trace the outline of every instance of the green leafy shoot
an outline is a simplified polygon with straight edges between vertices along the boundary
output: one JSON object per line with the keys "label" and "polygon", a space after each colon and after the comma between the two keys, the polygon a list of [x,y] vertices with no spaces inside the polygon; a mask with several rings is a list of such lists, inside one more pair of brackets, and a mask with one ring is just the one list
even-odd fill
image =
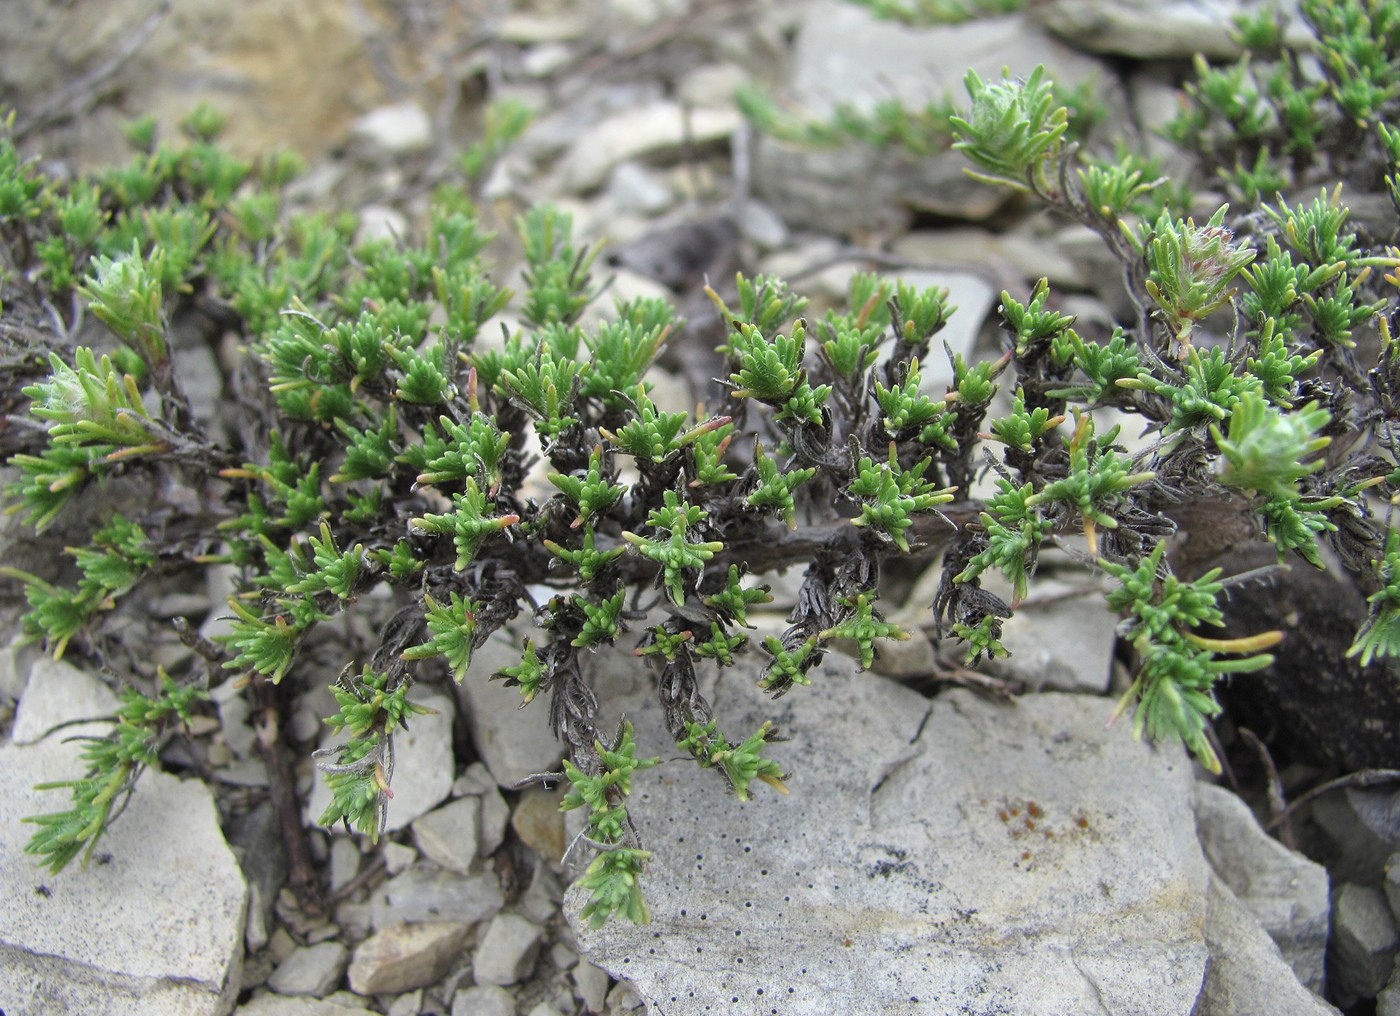
{"label": "green leafy shoot", "polygon": [[949,120],[957,139],[952,147],[964,153],[981,171],[966,170],[976,179],[1048,195],[1058,191],[1054,178],[1069,117],[1065,106],[1057,106],[1053,89],[1044,75],[1044,67],[1038,66],[1023,82],[1012,78],[1005,71],[1001,80],[984,83],[976,73],[969,70],[964,83],[973,104],[965,116],[954,116]]}
{"label": "green leafy shoot", "polygon": [[549,551],[560,559],[573,565],[583,582],[591,584],[601,576],[609,564],[626,552],[626,545],[603,551],[596,549],[596,534],[592,523],[584,527],[581,547],[575,548],[568,548],[547,539],[544,544]]}
{"label": "green leafy shoot", "polygon": [[1282,412],[1268,403],[1261,394],[1246,393],[1230,415],[1228,439],[1214,423],[1209,430],[1225,461],[1219,479],[1227,486],[1259,493],[1274,499],[1291,500],[1299,497],[1298,483],[1301,479],[1323,468],[1322,460],[1305,461],[1332,443],[1330,438],[1315,435],[1331,421],[1330,413],[1315,402],[1288,412]]}
{"label": "green leafy shoot", "polygon": [[1053,501],[1064,501],[1079,511],[1091,556],[1098,557],[1097,526],[1113,529],[1119,524],[1112,514],[1118,495],[1132,486],[1151,480],[1155,475],[1150,472],[1133,473],[1131,460],[1111,448],[1119,430],[1116,426],[1101,436],[1095,435],[1092,417],[1076,410],[1076,424],[1072,436],[1063,438],[1070,455],[1069,474],[1050,483],[1024,502],[1030,508]]}
{"label": "green leafy shoot", "polygon": [[1017,357],[1027,357],[1036,347],[1052,342],[1070,328],[1076,318],[1046,308],[1050,292],[1047,278],[1042,278],[1035,285],[1026,304],[1019,304],[1006,290],[1001,293],[1000,312],[1008,332],[1012,335]]}
{"label": "green leafy shoot", "polygon": [[565,811],[583,808],[588,810],[588,839],[600,851],[578,883],[591,897],[581,913],[593,927],[601,927],[614,913],[621,913],[637,925],[648,923],[649,915],[638,881],[649,853],[625,845],[628,830],[625,800],[631,794],[633,775],[659,764],[660,758],[636,759],[632,725],[624,722],[612,748],[594,741],[599,771],[587,774],[568,760],[564,760],[564,772],[571,786],[559,807]]}
{"label": "green leafy shoot", "polygon": [[577,528],[605,512],[618,502],[625,492],[625,487],[610,482],[611,477],[605,477],[603,471],[603,452],[601,446],[595,446],[590,456],[588,471],[584,476],[551,473],[548,477],[550,482],[578,507],[578,515],[571,524],[571,528]]}
{"label": "green leafy shoot", "polygon": [[873,665],[875,654],[874,643],[876,639],[908,640],[911,636],[894,624],[886,621],[874,610],[873,603],[875,596],[870,593],[860,593],[841,602],[847,612],[845,617],[835,625],[819,633],[817,637],[822,642],[832,639],[847,639],[856,642],[860,655],[861,670],[867,670]]}
{"label": "green leafy shoot", "polygon": [[815,467],[781,470],[774,459],[765,454],[761,444],[755,445],[754,467],[758,474],[754,491],[747,496],[744,503],[751,508],[772,511],[784,520],[790,529],[796,529],[794,490],[812,478],[816,473]]}
{"label": "green leafy shoot", "polygon": [[351,740],[337,748],[319,749],[312,754],[333,798],[317,822],[323,826],[342,822],[347,832],[353,828],[377,840],[384,827],[391,792],[389,782],[393,767],[392,733],[400,727],[406,728],[412,715],[432,713],[431,709],[407,701],[407,682],[390,688],[388,675],[365,668],[358,677],[349,677],[349,668],[331,688],[339,706],[339,713],[324,720],[335,732],[348,731]]}
{"label": "green leafy shoot", "polygon": [[432,638],[426,643],[406,649],[401,654],[404,660],[421,660],[441,655],[445,658],[454,679],[460,685],[470,664],[477,632],[476,615],[479,605],[450,591],[448,604],[441,604],[426,592],[424,598],[427,609],[425,619]]}
{"label": "green leafy shoot", "polygon": [[431,534],[452,536],[457,555],[454,567],[460,571],[472,560],[481,544],[492,536],[519,521],[519,516],[514,513],[495,517],[488,516],[489,500],[470,476],[465,482],[466,488],[463,493],[453,495],[454,512],[442,514],[428,514],[410,521],[415,528]]}
{"label": "green leafy shoot", "polygon": [[1039,549],[1045,534],[1045,521],[1033,503],[1035,496],[1032,482],[1018,486],[1003,478],[997,480],[997,493],[987,500],[987,510],[979,515],[988,540],[987,547],[972,557],[965,568],[953,579],[958,582],[972,582],[987,568],[996,568],[1011,582],[1013,590],[1012,608],[1027,596],[1029,578],[1034,573]]}
{"label": "green leafy shoot", "polygon": [[501,668],[497,675],[505,679],[506,686],[518,688],[521,699],[521,708],[530,703],[545,684],[547,677],[545,664],[540,660],[532,640],[526,638],[521,663],[515,666]]}
{"label": "green leafy shoot", "polygon": [[1019,387],[1013,401],[1012,411],[1009,416],[995,421],[991,424],[991,433],[983,436],[1001,442],[1018,451],[1031,452],[1045,436],[1066,419],[1062,413],[1052,417],[1047,407],[1039,407],[1029,412],[1025,408],[1024,391]]}
{"label": "green leafy shoot", "polygon": [[[1203,637],[1194,630],[1201,625],[1223,626],[1224,620],[1215,600],[1224,586],[1216,580],[1220,569],[1213,569],[1190,583],[1179,580],[1164,563],[1165,540],[1133,568],[1104,560],[1101,566],[1121,584],[1106,597],[1110,609],[1128,612],[1128,619],[1120,629],[1136,650],[1140,665],[1133,683],[1120,701],[1114,715],[1121,715],[1135,699],[1137,703],[1132,730],[1138,738],[1144,730],[1154,740],[1177,739],[1183,742],[1211,772],[1220,772],[1220,763],[1205,734],[1206,721],[1221,711],[1212,689],[1220,674],[1252,672],[1270,666],[1274,657],[1261,652],[1282,640],[1282,632],[1273,631],[1246,638],[1222,640]],[[1221,653],[1242,658],[1219,659]]]}
{"label": "green leafy shoot", "polygon": [[687,533],[707,517],[708,513],[697,506],[681,503],[676,493],[669,490],[663,494],[663,506],[652,511],[647,523],[657,531],[658,538],[646,538],[630,532],[622,532],[622,537],[642,554],[661,565],[663,582],[674,605],[681,606],[686,602],[685,572],[701,569],[725,545],[718,541],[699,542],[687,540]]}
{"label": "green leafy shoot", "polygon": [[199,688],[178,686],[162,669],[154,698],[130,688],[122,693],[112,730],[105,736],[84,739],[82,755],[86,775],[77,779],[39,784],[35,790],[67,789],[71,795],[71,807],[66,811],[27,817],[21,820],[39,827],[25,847],[25,852],[36,856],[51,873],[57,874],[81,853],[85,867],[107,826],[123,806],[122,801],[134,791],[135,782],[146,767],[157,763],[159,748],[177,724],[189,723],[195,705],[209,696]]}
{"label": "green leafy shoot", "polygon": [[719,592],[703,598],[706,605],[722,613],[741,625],[748,626],[747,607],[773,602],[769,585],[765,585],[746,588],[742,585],[742,574],[738,566],[731,564],[727,574],[725,587]]}
{"label": "green leafy shoot", "polygon": [[773,760],[764,758],[762,752],[766,744],[776,735],[771,722],[766,722],[753,734],[738,745],[732,745],[719,733],[715,720],[710,720],[706,725],[691,720],[686,723],[686,736],[676,743],[678,748],[691,754],[703,768],[717,768],[740,801],[748,801],[750,784],[757,779],[767,784],[785,796],[789,792],[784,782],[785,775],[780,765]]}
{"label": "green leafy shoot", "polygon": [[1369,666],[1373,659],[1382,659],[1400,656],[1400,531],[1391,526],[1387,531],[1383,555],[1371,563],[1380,588],[1368,598],[1369,614],[1347,653],[1348,657],[1360,656],[1361,666]]}
{"label": "green leafy shoot", "polygon": [[912,516],[953,500],[953,488],[939,489],[921,478],[932,461],[926,457],[907,471],[900,466],[895,445],[891,441],[888,462],[878,464],[863,456],[857,465],[857,475],[848,488],[849,494],[861,504],[861,515],[851,521],[856,526],[869,526],[880,538],[893,543],[903,552],[908,553],[910,548],[905,532],[915,523]]}

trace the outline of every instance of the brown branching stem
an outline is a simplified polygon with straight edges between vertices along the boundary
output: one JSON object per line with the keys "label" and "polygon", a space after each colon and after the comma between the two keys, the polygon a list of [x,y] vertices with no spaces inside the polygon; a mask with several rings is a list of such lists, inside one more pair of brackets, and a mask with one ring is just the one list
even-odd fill
{"label": "brown branching stem", "polygon": [[254,727],[257,747],[268,773],[270,794],[288,859],[289,883],[303,912],[311,916],[318,916],[324,913],[315,875],[315,867],[309,851],[293,774],[282,740],[283,701],[276,685],[255,674],[248,689],[256,708]]}

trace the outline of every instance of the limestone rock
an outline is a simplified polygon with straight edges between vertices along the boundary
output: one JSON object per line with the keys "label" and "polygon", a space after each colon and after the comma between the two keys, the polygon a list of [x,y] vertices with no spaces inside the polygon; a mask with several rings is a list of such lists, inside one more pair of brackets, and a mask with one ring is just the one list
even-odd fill
{"label": "limestone rock", "polygon": [[519,982],[529,974],[539,950],[543,929],[519,914],[504,912],[492,919],[473,956],[474,978],[478,985],[507,985]]}
{"label": "limestone rock", "polygon": [[451,1016],[515,1016],[517,1010],[513,996],[505,988],[493,985],[467,987],[459,990],[453,998]]}
{"label": "limestone rock", "polygon": [[450,921],[475,924],[493,917],[503,906],[503,897],[496,877],[492,872],[464,875],[442,870],[431,864],[420,863],[391,878],[378,889],[371,898],[372,924],[379,931],[403,922]]}
{"label": "limestone rock", "polygon": [[366,1016],[365,1008],[345,1005],[335,1001],[283,996],[269,993],[260,996],[235,1010],[235,1016]]}
{"label": "limestone rock", "polygon": [[[598,931],[577,920],[582,890],[572,889],[565,905],[584,957],[663,1005],[670,1016],[698,1013],[715,998],[773,998],[785,1014],[828,1013],[833,998],[861,997],[869,1012],[916,1012],[912,997],[947,1011],[1163,1013],[1189,1014],[1203,981],[1206,951],[1202,935],[1208,869],[1195,838],[1190,809],[1190,765],[1179,747],[1150,748],[1119,727],[1104,729],[1112,702],[1088,696],[1043,693],[1001,707],[959,690],[929,701],[829,656],[814,679],[822,694],[785,699],[780,726],[795,738],[770,752],[791,773],[789,797],[755,800],[740,813],[714,773],[663,766],[637,775],[629,810],[652,857],[644,879],[653,921],[643,929],[616,919]],[[734,731],[751,729],[775,711],[742,667],[723,672],[709,696]],[[668,741],[649,702],[608,698],[636,724],[640,756]],[[765,915],[762,941],[747,940],[757,914]]]}
{"label": "limestone rock", "polygon": [[483,761],[500,786],[508,788],[529,774],[557,770],[563,749],[550,730],[547,720],[547,703],[534,703],[535,708],[522,708],[518,691],[491,677],[498,669],[519,664],[523,638],[504,628],[494,633],[486,644],[475,650],[470,671],[457,690],[471,729],[475,745]]}
{"label": "limestone rock", "polygon": [[[868,113],[880,102],[895,99],[915,108],[948,98],[965,105],[964,74],[972,67],[985,79],[999,77],[1004,67],[1021,76],[1044,64],[1051,79],[1072,86],[1102,73],[1097,63],[1038,31],[1020,16],[978,19],[961,24],[915,29],[880,20],[856,6],[824,0],[805,8],[790,61],[791,71],[782,90],[809,116],[827,120],[840,104]],[[754,181],[757,192],[789,223],[821,223],[824,232],[851,233],[879,232],[902,224],[911,208],[974,221],[992,215],[1007,199],[1006,191],[973,181],[962,172],[969,162],[958,152],[944,152],[914,157],[900,151],[851,146],[815,151],[761,136],[754,143]],[[1105,99],[1116,101],[1101,87]]]}
{"label": "limestone rock", "polygon": [[340,942],[327,941],[311,946],[297,948],[279,964],[267,983],[272,990],[283,995],[308,995],[322,997],[334,991],[339,985],[349,961],[349,952]]}
{"label": "limestone rock", "polygon": [[1198,53],[1213,59],[1237,59],[1241,49],[1232,36],[1232,17],[1239,12],[1239,4],[1219,0],[1155,3],[1144,0],[1053,0],[1030,8],[1038,22],[1074,47],[1096,53],[1145,59],[1189,59]]}
{"label": "limestone rock", "polygon": [[351,134],[375,153],[384,156],[401,156],[424,150],[430,145],[432,138],[432,124],[426,112],[418,103],[410,101],[376,108],[355,121]]}
{"label": "limestone rock", "polygon": [[565,156],[561,168],[561,184],[565,190],[576,193],[596,189],[604,183],[613,167],[629,160],[678,152],[684,147],[709,144],[727,139],[741,123],[738,113],[730,109],[702,109],[687,111],[675,102],[661,101],[615,114],[584,133]]}
{"label": "limestone rock", "polygon": [[1297,982],[1276,945],[1259,925],[1249,907],[1239,900],[1219,878],[1211,877],[1207,895],[1206,940],[1211,959],[1194,1016],[1254,1016],[1263,1012],[1275,1016],[1324,1016],[1338,1011]]}
{"label": "limestone rock", "polygon": [[1101,693],[1107,692],[1115,642],[1117,617],[1105,608],[1102,590],[1090,581],[1068,582],[1038,575],[1026,600],[1019,605],[1013,619],[1005,625],[1003,641],[1011,656],[998,662],[995,670],[1021,680],[1030,691],[1050,690]]}
{"label": "limestone rock", "polygon": [[563,855],[565,846],[564,818],[558,808],[563,794],[561,789],[547,790],[537,787],[532,787],[523,792],[512,816],[512,827],[526,845],[547,863],[558,864]]}
{"label": "limestone rock", "polygon": [[[98,678],[67,663],[45,655],[35,661],[30,671],[29,681],[19,702],[10,739],[17,745],[33,744],[55,733],[53,740],[97,732],[97,726],[89,724],[54,731],[59,725],[85,719],[98,720],[111,719],[120,701],[107,685]],[[105,733],[108,724],[101,724],[100,730]]]}
{"label": "limestone rock", "polygon": [[1322,992],[1325,978],[1324,962],[1329,929],[1330,907],[1327,870],[1274,840],[1261,829],[1248,807],[1238,796],[1221,787],[1199,782],[1196,787],[1196,811],[1198,838],[1216,874],[1275,941],[1301,983],[1311,991]]}
{"label": "limestone rock", "polygon": [[237,994],[247,896],[245,880],[222,835],[211,792],[202,782],[147,770],[124,813],[107,828],[91,865],[72,864],[59,874],[48,873],[22,852],[32,830],[20,819],[65,808],[68,794],[32,789],[37,782],[76,778],[84,771],[77,744],[60,742],[74,731],[67,729],[32,746],[8,745],[0,749],[0,856],[9,860],[0,867],[0,974],[6,1016],[46,1016],[53,1013],[118,1012],[135,1016],[194,1016],[227,1012]]}
{"label": "limestone rock", "polygon": [[445,869],[462,874],[468,873],[478,852],[481,803],[476,797],[463,797],[450,802],[419,818],[413,824],[415,842],[424,855]]}
{"label": "limestone rock", "polygon": [[7,702],[17,702],[25,691],[33,664],[40,654],[38,647],[33,644],[21,644],[22,636],[17,635],[0,648],[0,704]]}
{"label": "limestone rock", "polygon": [[[367,45],[368,23],[339,0],[254,0],[233,6],[214,0],[183,0],[158,19],[137,56],[118,71],[109,86],[124,97],[121,107],[101,107],[75,127],[54,137],[48,151],[74,150],[82,161],[123,159],[128,155],[118,130],[135,112],[155,114],[167,138],[176,135],[176,123],[201,101],[208,101],[228,116],[225,140],[237,152],[247,157],[281,147],[292,147],[310,158],[323,154],[342,139],[358,111],[371,107],[384,94]],[[33,112],[70,82],[109,60],[158,6],[139,0],[87,0],[56,6],[41,0],[22,0],[7,7],[7,30],[0,45],[0,94],[23,111]]]}
{"label": "limestone rock", "polygon": [[1382,892],[1369,886],[1345,883],[1338,888],[1333,897],[1332,930],[1328,959],[1332,994],[1345,1006],[1358,999],[1377,995],[1390,977],[1395,959],[1400,950],[1400,935]]}
{"label": "limestone rock", "polygon": [[401,924],[379,931],[356,948],[349,970],[351,988],[360,995],[400,993],[431,984],[445,975],[464,949],[469,926],[461,922],[430,922],[421,924]]}

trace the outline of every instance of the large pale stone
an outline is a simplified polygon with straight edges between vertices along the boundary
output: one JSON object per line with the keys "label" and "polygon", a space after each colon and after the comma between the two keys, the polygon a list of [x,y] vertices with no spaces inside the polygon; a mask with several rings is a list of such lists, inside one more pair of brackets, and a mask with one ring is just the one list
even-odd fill
{"label": "large pale stone", "polygon": [[1338,1011],[1297,982],[1277,946],[1259,925],[1248,907],[1217,878],[1211,878],[1207,899],[1206,940],[1212,957],[1194,1016],[1254,1016],[1263,1012],[1275,1016],[1325,1016]]}
{"label": "large pale stone", "polygon": [[1329,879],[1327,869],[1279,843],[1262,830],[1245,802],[1223,787],[1200,783],[1196,786],[1196,814],[1199,839],[1216,874],[1275,941],[1299,980],[1311,990],[1320,992],[1324,985],[1324,963],[1330,923]]}
{"label": "large pale stone", "polygon": [[0,826],[0,926],[0,1006],[8,1016],[47,1016],[54,1013],[121,1013],[136,1016],[196,1016],[227,1012],[237,994],[247,896],[245,880],[220,831],[218,812],[205,784],[147,770],[125,810],[107,829],[89,866],[76,862],[57,874],[46,872],[22,851],[33,830],[22,818],[62,810],[70,802],[67,792],[33,790],[38,782],[77,778],[84,770],[77,744],[60,742],[67,730],[32,746],[9,745],[0,749]]}
{"label": "large pale stone", "polygon": [[80,720],[100,720],[112,718],[119,704],[118,698],[102,680],[67,663],[44,655],[32,665],[28,684],[20,700],[11,737],[14,743],[20,745],[33,744],[47,737],[55,741],[108,729],[109,724],[85,724],[57,729],[61,725]]}
{"label": "large pale stone", "polygon": [[[125,109],[102,108],[55,141],[87,161],[126,157],[117,126],[137,114],[155,114],[166,136],[174,136],[176,123],[202,100],[212,104],[228,116],[225,140],[238,153],[249,157],[276,147],[291,147],[310,157],[323,154],[342,139],[357,113],[370,107],[385,94],[367,44],[373,25],[339,0],[251,0],[233,5],[213,0],[180,0],[156,24],[138,53],[108,83],[124,94]],[[7,30],[0,41],[0,86],[32,101],[18,103],[25,114],[35,111],[74,80],[111,59],[158,5],[141,0],[84,0],[59,6],[42,0],[18,0],[6,9]]]}
{"label": "large pale stone", "polygon": [[[667,764],[637,775],[630,810],[652,859],[644,881],[653,921],[641,929],[617,918],[599,931],[577,919],[582,890],[573,889],[565,903],[585,958],[629,981],[672,1016],[700,1013],[716,998],[773,1001],[784,1014],[830,1013],[833,999],[861,999],[866,1012],[901,1013],[932,1010],[1055,1014],[1104,1011],[1147,1016],[1190,1013],[1203,979],[1206,865],[1196,841],[1190,806],[1190,766],[1179,746],[1151,749],[1122,726],[1104,729],[1112,702],[1089,696],[1045,694],[998,706],[957,690],[932,701],[829,656],[812,682],[775,705],[754,691],[754,673],[743,668],[723,673],[711,698],[733,738],[773,716],[794,740],[769,750],[791,773],[790,796],[779,799],[760,790],[752,803],[740,806],[712,773]],[[639,756],[667,751],[655,708],[639,699],[609,700],[638,725]]]}
{"label": "large pale stone", "polygon": [[[842,105],[868,115],[880,103],[895,99],[915,109],[947,98],[964,108],[968,102],[962,79],[970,67],[984,79],[999,77],[1004,67],[1023,77],[1040,64],[1051,78],[1068,87],[1095,78],[1102,100],[1118,103],[1098,63],[1038,30],[1021,16],[990,18],[915,30],[879,19],[855,5],[823,0],[804,10],[790,62],[791,70],[782,91],[807,115],[825,121]],[[875,234],[902,225],[912,208],[972,220],[984,219],[1002,206],[1009,192],[970,180],[963,171],[971,164],[959,153],[942,150],[916,156],[895,147],[880,149],[857,145],[811,150],[759,136],[754,145],[754,181],[757,192],[791,223],[819,223],[826,232]]]}
{"label": "large pale stone", "polygon": [[488,641],[474,652],[471,666],[458,691],[478,751],[491,774],[502,787],[509,787],[531,774],[557,770],[563,750],[551,731],[548,721],[548,702],[540,700],[523,709],[518,691],[490,677],[501,668],[520,663],[523,635],[504,627],[494,633]]}

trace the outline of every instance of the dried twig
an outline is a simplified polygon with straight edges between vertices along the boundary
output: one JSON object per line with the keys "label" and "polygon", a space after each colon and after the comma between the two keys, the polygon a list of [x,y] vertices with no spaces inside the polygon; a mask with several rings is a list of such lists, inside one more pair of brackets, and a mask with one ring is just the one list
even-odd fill
{"label": "dried twig", "polygon": [[1265,828],[1269,831],[1288,820],[1291,815],[1304,805],[1319,797],[1338,789],[1364,788],[1392,783],[1400,783],[1400,770],[1392,769],[1370,769],[1357,771],[1324,783],[1310,790],[1293,801],[1280,813],[1273,818]]}
{"label": "dried twig", "polygon": [[1258,755],[1265,769],[1268,789],[1268,801],[1271,819],[1268,828],[1272,828],[1276,820],[1279,825],[1278,839],[1290,849],[1296,849],[1296,839],[1291,823],[1287,817],[1288,809],[1281,779],[1267,746],[1249,729],[1241,727],[1238,732],[1241,738]]}

